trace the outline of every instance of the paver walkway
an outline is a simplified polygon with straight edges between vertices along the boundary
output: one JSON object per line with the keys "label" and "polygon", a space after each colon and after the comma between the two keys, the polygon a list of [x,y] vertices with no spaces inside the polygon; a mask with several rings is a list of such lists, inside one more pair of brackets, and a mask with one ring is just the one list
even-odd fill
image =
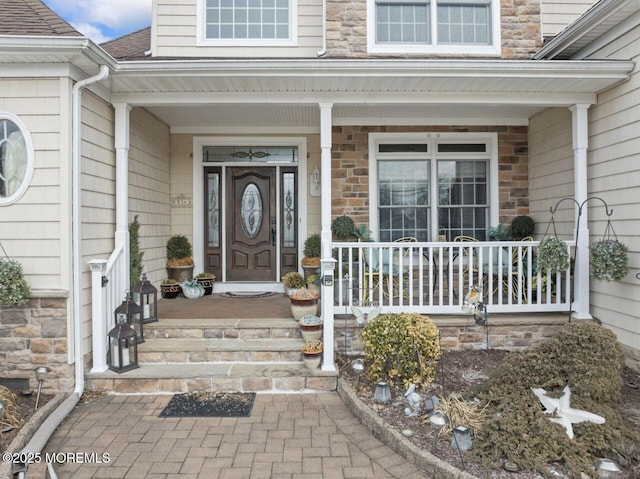
{"label": "paver walkway", "polygon": [[63,459],[63,453],[109,454],[109,463],[55,464],[55,471],[60,479],[111,478],[183,479],[212,478],[238,479],[245,478],[331,479],[352,478],[381,478],[426,479],[425,475],[369,433],[344,405],[336,393],[313,394],[261,394],[257,396],[251,416],[246,418],[159,418],[159,414],[170,399],[170,395],[154,395],[106,396],[87,404],[80,404],[59,427],[45,448],[45,453],[57,453]]}

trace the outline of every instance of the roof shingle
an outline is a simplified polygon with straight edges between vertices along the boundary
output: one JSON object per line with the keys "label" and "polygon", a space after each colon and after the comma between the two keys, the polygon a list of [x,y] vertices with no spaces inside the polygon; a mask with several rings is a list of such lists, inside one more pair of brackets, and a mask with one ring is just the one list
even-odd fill
{"label": "roof shingle", "polygon": [[55,13],[40,0],[0,0],[0,34],[4,35],[27,36],[84,36],[68,23]]}
{"label": "roof shingle", "polygon": [[100,44],[101,47],[114,58],[121,61],[126,60],[137,60],[147,58],[144,53],[150,50],[151,26],[140,30]]}

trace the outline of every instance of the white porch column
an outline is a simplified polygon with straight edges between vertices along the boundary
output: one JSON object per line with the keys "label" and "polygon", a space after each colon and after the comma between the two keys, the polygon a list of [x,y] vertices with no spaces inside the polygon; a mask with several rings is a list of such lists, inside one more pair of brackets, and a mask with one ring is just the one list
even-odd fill
{"label": "white porch column", "polygon": [[590,319],[589,307],[590,303],[589,260],[589,242],[588,205],[586,201],[588,194],[587,159],[588,137],[588,114],[589,104],[577,104],[570,107],[572,114],[572,136],[574,156],[574,198],[581,207],[581,211],[576,205],[576,231],[578,242],[576,246],[577,250],[574,274],[574,302],[572,306],[573,316],[578,319]]}
{"label": "white porch column", "polygon": [[[124,263],[125,267],[121,268],[122,282],[127,288],[130,283],[129,272],[129,263],[130,259],[129,244],[128,217],[128,180],[129,164],[128,159],[130,143],[130,116],[131,106],[123,103],[114,104],[115,112],[115,135],[116,163],[116,227],[115,238],[116,246],[121,244],[124,245]],[[124,291],[120,291],[116,293],[124,300]]]}
{"label": "white porch column", "polygon": [[324,329],[323,336],[324,349],[322,371],[335,371],[334,352],[334,317],[333,308],[335,260],[332,256],[331,209],[331,158],[332,136],[332,103],[319,103],[320,113],[321,177],[321,263],[322,285],[321,305]]}

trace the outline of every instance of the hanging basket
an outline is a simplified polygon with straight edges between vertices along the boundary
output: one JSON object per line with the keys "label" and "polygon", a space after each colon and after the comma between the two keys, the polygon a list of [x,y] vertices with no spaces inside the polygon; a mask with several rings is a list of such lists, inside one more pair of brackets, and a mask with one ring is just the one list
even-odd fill
{"label": "hanging basket", "polygon": [[591,271],[591,275],[594,279],[606,281],[619,281],[627,275],[629,270],[628,259],[628,249],[626,245],[616,239],[602,239],[591,244],[590,249]]}
{"label": "hanging basket", "polygon": [[550,236],[543,239],[540,243],[537,253],[537,265],[539,270],[545,273],[549,271],[552,273],[563,272],[567,270],[569,263],[568,251],[565,243],[561,240],[554,236]]}

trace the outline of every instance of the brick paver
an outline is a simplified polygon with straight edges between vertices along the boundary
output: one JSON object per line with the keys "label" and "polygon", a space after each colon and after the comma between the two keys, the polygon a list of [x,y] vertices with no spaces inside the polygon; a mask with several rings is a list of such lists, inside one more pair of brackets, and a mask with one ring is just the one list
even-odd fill
{"label": "brick paver", "polygon": [[[406,477],[428,479],[425,475],[369,433],[349,411],[335,393],[313,394],[258,394],[251,416],[247,418],[159,418],[159,414],[170,399],[170,395],[117,395],[103,397],[89,404],[80,404],[59,427],[45,448],[45,453],[86,453],[86,464],[63,463],[54,465],[58,478],[120,478],[207,479],[220,478],[239,479],[282,478],[357,479]],[[109,454],[109,463],[96,463],[90,453]]]}

